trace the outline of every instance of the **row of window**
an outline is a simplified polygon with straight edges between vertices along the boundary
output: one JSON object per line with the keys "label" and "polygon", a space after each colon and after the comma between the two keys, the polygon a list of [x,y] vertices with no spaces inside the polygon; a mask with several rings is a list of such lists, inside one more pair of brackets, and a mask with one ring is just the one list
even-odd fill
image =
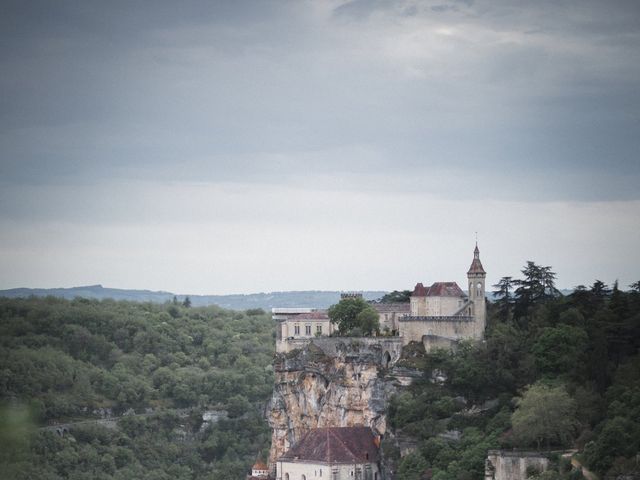
{"label": "row of window", "polygon": [[[309,335],[310,337],[312,330],[312,326],[310,325],[305,325],[305,335]],[[300,325],[294,325],[294,334],[296,335],[300,335]],[[318,334],[323,334],[322,325],[317,325],[316,328],[316,333]]]}
{"label": "row of window", "polygon": [[[371,474],[371,468],[368,464],[365,469],[365,480],[378,480],[378,472],[375,472],[373,476]],[[356,467],[354,476],[354,471],[349,472],[354,479],[355,480],[362,480],[362,470],[358,467]],[[339,469],[334,469],[331,476],[333,480],[339,480]],[[318,471],[314,471],[314,476],[322,477],[322,468]],[[284,480],[291,480],[288,472],[284,474]],[[306,476],[302,473],[300,480],[306,480]]]}

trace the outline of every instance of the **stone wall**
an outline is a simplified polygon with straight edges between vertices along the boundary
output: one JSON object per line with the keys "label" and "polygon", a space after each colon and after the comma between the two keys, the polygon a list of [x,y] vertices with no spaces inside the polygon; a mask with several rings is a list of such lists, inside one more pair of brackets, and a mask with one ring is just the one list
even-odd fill
{"label": "stone wall", "polygon": [[387,366],[396,362],[400,357],[404,340],[398,337],[317,337],[309,338],[286,339],[276,342],[276,353],[289,353],[295,350],[302,350],[312,343],[327,355],[343,359],[350,357],[355,357],[369,362]]}
{"label": "stone wall", "polygon": [[481,339],[483,335],[473,317],[468,316],[448,317],[445,316],[441,317],[406,317],[401,319],[399,323],[399,333],[405,345],[413,341],[422,342],[425,335],[452,340],[469,339]]}
{"label": "stone wall", "polygon": [[549,468],[549,459],[540,452],[522,451],[490,450],[489,449],[485,465],[485,480],[526,480],[528,476],[527,470],[534,470],[541,473]]}

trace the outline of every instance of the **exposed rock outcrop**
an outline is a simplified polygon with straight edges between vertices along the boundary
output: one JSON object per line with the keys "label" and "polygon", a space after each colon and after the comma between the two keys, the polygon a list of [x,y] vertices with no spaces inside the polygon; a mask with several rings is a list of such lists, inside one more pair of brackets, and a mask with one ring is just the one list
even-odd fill
{"label": "exposed rock outcrop", "polygon": [[400,338],[380,339],[323,338],[314,340],[301,348],[277,356],[275,363],[275,385],[270,406],[268,418],[272,431],[272,442],[269,460],[272,468],[276,459],[282,455],[310,429],[320,427],[369,426],[380,435],[387,431],[385,411],[389,399],[401,384],[390,369],[399,357],[402,347]]}

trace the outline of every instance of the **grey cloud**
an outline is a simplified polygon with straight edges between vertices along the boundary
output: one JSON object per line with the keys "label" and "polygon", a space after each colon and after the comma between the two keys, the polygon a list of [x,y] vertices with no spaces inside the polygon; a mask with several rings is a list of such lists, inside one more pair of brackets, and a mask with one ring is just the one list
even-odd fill
{"label": "grey cloud", "polygon": [[[560,4],[553,2],[516,5],[511,2],[347,2],[333,11],[317,13],[310,4],[259,2],[187,2],[178,11],[172,2],[104,3],[76,2],[7,4],[2,27],[8,34],[2,53],[0,124],[0,176],[5,184],[83,183],[132,178],[280,183],[325,175],[348,176],[355,172],[384,175],[400,172],[446,176],[453,165],[461,171],[481,167],[482,171],[501,178],[504,172],[526,172],[529,178],[540,178],[550,171],[567,179],[578,169],[584,180],[607,173],[608,182],[584,195],[587,185],[567,181],[545,186],[551,198],[627,198],[637,195],[627,184],[640,176],[636,154],[640,146],[638,87],[634,80],[640,73],[637,7],[631,3],[618,2],[609,10],[597,2]],[[430,7],[451,6],[436,13]]]}

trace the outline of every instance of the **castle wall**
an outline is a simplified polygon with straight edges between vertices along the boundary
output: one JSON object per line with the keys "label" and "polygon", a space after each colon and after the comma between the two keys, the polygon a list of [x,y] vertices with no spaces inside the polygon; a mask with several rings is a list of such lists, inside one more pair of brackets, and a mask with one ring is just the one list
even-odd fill
{"label": "castle wall", "polygon": [[286,353],[303,349],[311,343],[318,348],[326,355],[338,359],[352,358],[365,359],[372,363],[387,366],[396,362],[400,357],[404,341],[398,337],[317,337],[315,338],[303,338],[284,340],[276,342],[276,353]]}
{"label": "castle wall", "polygon": [[482,335],[473,317],[463,316],[456,317],[406,317],[400,320],[399,325],[399,330],[400,336],[403,340],[404,345],[414,341],[422,342],[424,335],[443,337],[446,339],[455,340],[468,338],[477,339],[481,339]]}
{"label": "castle wall", "polygon": [[485,480],[527,480],[527,469],[534,469],[539,472],[545,471],[549,466],[549,459],[537,452],[489,450],[485,465]]}

